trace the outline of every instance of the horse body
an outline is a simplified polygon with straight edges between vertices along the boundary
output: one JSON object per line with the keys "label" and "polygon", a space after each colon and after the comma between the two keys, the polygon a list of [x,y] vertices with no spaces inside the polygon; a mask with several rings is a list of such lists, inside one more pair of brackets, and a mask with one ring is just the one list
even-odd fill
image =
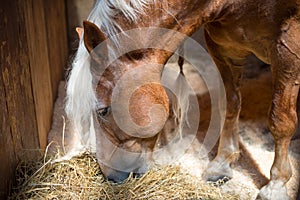
{"label": "horse body", "polygon": [[[231,177],[231,170],[227,162],[223,163],[226,159],[231,158],[234,153],[238,151],[238,139],[237,126],[240,109],[241,101],[239,90],[239,84],[242,74],[242,66],[247,56],[252,53],[266,63],[270,65],[273,77],[273,100],[270,108],[269,121],[269,127],[275,140],[275,159],[271,171],[271,179],[269,183],[261,189],[260,196],[266,199],[288,199],[286,193],[285,184],[289,179],[291,175],[291,170],[288,158],[288,146],[291,137],[295,131],[297,122],[296,105],[299,87],[299,66],[300,44],[299,46],[300,37],[298,33],[300,32],[299,10],[299,2],[291,1],[286,2],[280,1],[267,1],[261,2],[245,1],[241,1],[237,7],[233,6],[230,10],[229,15],[225,14],[218,20],[205,24],[205,32],[206,40],[209,51],[221,73],[226,88],[227,102],[227,111],[225,125],[221,134],[217,157],[208,165],[206,177],[215,180],[224,175]],[[224,166],[219,168],[221,162]]]}
{"label": "horse body", "polygon": [[[247,56],[253,54],[272,67],[274,89],[269,118],[269,126],[275,141],[275,159],[271,171],[271,181],[261,189],[260,196],[267,199],[288,199],[285,186],[291,175],[291,170],[288,158],[288,145],[297,125],[296,104],[299,87],[300,57],[300,1],[296,0],[282,1],[269,0],[265,1],[241,0],[237,1],[229,0],[205,0],[201,1],[193,0],[170,0],[168,1],[123,1],[111,1],[110,9],[114,11],[113,18],[113,24],[101,22],[97,13],[104,2],[98,1],[89,19],[97,25],[85,21],[83,41],[80,47],[82,52],[85,46],[90,54],[94,48],[113,34],[134,28],[145,27],[161,27],[170,29],[180,32],[189,36],[203,25],[208,49],[219,70],[225,85],[227,101],[227,108],[225,124],[221,133],[217,157],[209,165],[205,174],[206,179],[215,181],[225,176],[231,178],[233,174],[229,164],[237,157],[239,151],[238,142],[238,120],[241,104],[239,85],[242,74],[242,66]],[[150,76],[157,84],[146,85],[143,89],[135,91],[131,99],[130,113],[136,124],[145,125],[150,123],[149,116],[141,113],[150,109],[152,104],[159,104],[164,113],[168,113],[168,98],[159,82],[163,66],[173,53],[159,49],[147,49],[140,51],[135,51],[122,56],[108,67],[104,73],[105,81],[99,81],[94,98],[102,105],[98,109],[101,114],[106,115],[111,104],[112,91],[116,86],[117,82],[133,69],[155,62],[161,65],[146,70],[148,74],[141,72],[142,76]],[[157,137],[154,133],[147,139],[138,138],[119,129],[112,116],[108,116],[98,121],[112,142],[137,153],[148,149],[153,149]],[[145,44],[158,43],[167,44],[172,40],[174,51],[185,38],[173,39],[168,33],[155,40],[151,37],[154,33],[149,32],[147,35],[143,35],[142,39]],[[114,179],[119,180],[127,176],[122,173],[103,167],[104,173],[108,176],[113,175]],[[151,116],[161,119],[150,126],[161,127],[166,122],[166,118],[159,110]],[[133,85],[126,80],[120,90],[125,91]],[[75,96],[70,88],[75,88],[70,82],[68,86],[69,96]],[[92,60],[90,65],[96,65],[101,63]],[[105,14],[103,20],[112,21]],[[71,82],[76,79],[75,75],[71,74]],[[69,112],[72,119],[72,107],[69,107]],[[75,68],[82,68],[87,66],[75,66]],[[96,106],[90,106],[96,111]],[[119,163],[125,162],[121,158]],[[133,6],[136,10],[130,10]]]}

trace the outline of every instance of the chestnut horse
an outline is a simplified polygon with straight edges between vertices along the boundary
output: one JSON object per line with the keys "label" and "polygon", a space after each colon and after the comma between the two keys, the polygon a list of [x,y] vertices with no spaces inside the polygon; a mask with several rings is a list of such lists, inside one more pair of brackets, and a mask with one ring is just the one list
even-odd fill
{"label": "chestnut horse", "polygon": [[[98,124],[93,119],[93,113],[97,113],[97,118],[102,131],[113,144],[133,152],[142,152],[153,147],[156,135],[152,133],[162,128],[167,120],[169,111],[168,98],[164,89],[160,83],[160,79],[164,65],[173,53],[169,51],[152,48],[133,51],[120,56],[106,68],[95,87],[93,80],[94,73],[93,66],[101,65],[101,59],[88,58],[90,54],[96,54],[100,52],[92,50],[102,43],[101,52],[107,52],[105,41],[110,38],[118,47],[118,39],[112,37],[121,32],[136,28],[159,27],[173,30],[190,36],[203,25],[208,49],[222,77],[226,91],[227,105],[225,124],[220,134],[218,153],[215,159],[211,161],[205,173],[206,180],[217,180],[223,177],[232,177],[231,163],[239,152],[238,137],[238,120],[241,107],[241,98],[239,88],[242,72],[242,67],[247,56],[253,54],[258,58],[271,66],[273,81],[273,97],[270,108],[269,117],[269,128],[274,138],[275,144],[275,158],[271,170],[271,179],[260,191],[259,196],[264,199],[289,199],[285,186],[292,173],[288,156],[289,143],[297,125],[296,103],[299,89],[300,55],[300,0],[270,0],[266,1],[238,0],[166,0],[159,1],[151,0],[111,0],[103,1],[99,0],[96,4],[84,26],[83,34],[68,83],[67,92],[67,105],[66,110],[70,119],[81,137],[81,146],[76,149],[91,148],[93,152],[102,146],[96,142],[94,128]],[[118,127],[116,120],[112,115],[113,104],[112,99],[113,89],[118,85],[121,96],[135,83],[128,81],[129,77],[147,77],[155,83],[146,84],[133,92],[128,105],[131,118],[140,127],[147,127],[152,130],[138,129],[128,134]],[[147,44],[155,42],[166,45],[172,42],[174,48],[179,46],[185,38],[174,38],[166,33],[158,38],[150,37],[154,34],[150,32],[141,38],[133,38]],[[102,169],[105,176],[119,181],[124,179],[129,175],[102,165]],[[132,69],[137,69],[152,63],[158,64],[128,76]],[[127,160],[115,157],[110,161],[122,165],[126,165]],[[116,82],[127,75],[127,79],[121,85]],[[129,123],[125,116],[121,120],[123,124]],[[151,109],[154,104],[158,105],[158,109]],[[137,135],[145,133],[142,138]],[[148,116],[149,110],[154,111]]]}

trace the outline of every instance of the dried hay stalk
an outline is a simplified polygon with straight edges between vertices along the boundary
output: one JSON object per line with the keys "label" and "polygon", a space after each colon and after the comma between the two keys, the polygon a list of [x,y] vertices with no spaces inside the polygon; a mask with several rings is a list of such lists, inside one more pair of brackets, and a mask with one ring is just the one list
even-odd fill
{"label": "dried hay stalk", "polygon": [[221,192],[221,189],[204,183],[195,177],[183,172],[179,166],[168,166],[152,169],[139,179],[130,176],[123,184],[117,184],[106,181],[102,174],[98,164],[94,158],[90,155],[86,154],[72,159],[68,161],[64,161],[57,163],[51,163],[52,158],[47,161],[44,159],[37,163],[28,163],[24,162],[20,164],[17,170],[17,185],[14,189],[12,195],[9,199],[75,199],[120,199],[133,200],[175,199],[219,199],[234,200],[239,198],[235,195]]}

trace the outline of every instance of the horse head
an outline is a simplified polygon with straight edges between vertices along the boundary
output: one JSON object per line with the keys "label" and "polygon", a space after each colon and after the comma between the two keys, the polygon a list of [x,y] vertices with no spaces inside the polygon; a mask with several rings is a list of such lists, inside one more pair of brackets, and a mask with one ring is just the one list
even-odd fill
{"label": "horse head", "polygon": [[[85,20],[83,38],[84,44],[91,57],[90,63],[96,97],[95,122],[97,147],[102,148],[102,151],[97,149],[98,159],[105,162],[101,167],[106,177],[118,181],[122,180],[127,177],[127,171],[144,172],[148,167],[146,163],[145,157],[141,158],[141,154],[152,151],[155,145],[156,139],[158,134],[164,127],[169,115],[169,100],[165,90],[161,83],[161,77],[163,69],[163,64],[150,64],[157,63],[157,51],[147,50],[135,50],[124,54],[110,62],[106,62],[109,58],[109,49],[106,42],[107,38],[95,24]],[[114,166],[129,166],[127,169],[117,170]],[[121,155],[116,155],[118,147],[124,151]],[[128,158],[127,152],[135,154],[134,158]],[[108,148],[112,148],[112,153],[107,153]],[[138,159],[141,164],[137,166],[137,159]],[[110,147],[104,147],[110,143]],[[134,166],[133,170],[130,166]]]}

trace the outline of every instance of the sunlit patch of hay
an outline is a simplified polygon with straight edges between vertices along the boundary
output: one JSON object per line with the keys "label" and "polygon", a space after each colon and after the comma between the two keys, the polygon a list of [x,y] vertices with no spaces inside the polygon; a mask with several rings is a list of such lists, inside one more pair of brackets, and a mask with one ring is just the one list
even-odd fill
{"label": "sunlit patch of hay", "polygon": [[87,154],[72,159],[68,161],[64,161],[57,163],[51,163],[49,158],[48,161],[42,160],[37,163],[21,163],[17,170],[17,185],[14,189],[12,195],[9,199],[100,199],[124,199],[128,200],[155,199],[223,199],[230,200],[239,199],[236,195],[222,192],[220,188],[211,186],[200,181],[196,178],[182,171],[179,166],[168,166],[152,169],[140,178],[134,178],[131,176],[121,184],[117,184],[106,181],[102,174],[98,164],[92,156]]}

